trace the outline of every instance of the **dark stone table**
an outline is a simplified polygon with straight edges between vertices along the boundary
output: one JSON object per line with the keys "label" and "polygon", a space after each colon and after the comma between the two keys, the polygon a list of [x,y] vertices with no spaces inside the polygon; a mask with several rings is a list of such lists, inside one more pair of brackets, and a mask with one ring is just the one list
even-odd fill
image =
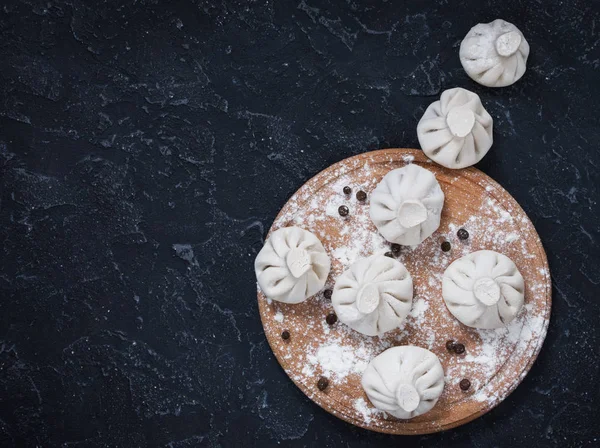
{"label": "dark stone table", "polygon": [[[9,0],[0,7],[0,446],[129,447],[264,446],[412,446],[533,447],[600,446],[600,175],[600,3],[596,1],[360,1],[158,1]],[[416,125],[425,108],[445,89],[458,86],[477,92],[494,120],[494,147],[478,166],[511,192],[534,221],[548,253],[554,285],[553,313],[546,342],[531,372],[513,394],[490,413],[466,426],[434,436],[397,438],[357,429],[320,410],[296,388],[276,362],[265,340],[257,310],[253,260],[274,217],[287,198],[309,178],[338,160],[375,148],[418,147]],[[459,43],[472,25],[500,17],[516,24],[530,41],[531,53],[525,77],[510,88],[490,89],[477,85],[465,75],[458,58]]]}

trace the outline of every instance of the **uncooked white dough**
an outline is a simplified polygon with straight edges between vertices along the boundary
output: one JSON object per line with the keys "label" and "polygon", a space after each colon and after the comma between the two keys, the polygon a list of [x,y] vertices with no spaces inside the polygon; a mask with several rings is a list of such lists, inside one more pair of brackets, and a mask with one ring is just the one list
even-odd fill
{"label": "uncooked white dough", "polygon": [[434,233],[439,227],[444,200],[444,195],[433,173],[415,164],[410,164],[404,167],[393,170],[386,174],[371,195],[370,204],[370,217],[384,238],[390,242],[412,246],[417,245]]}
{"label": "uncooked white dough", "polygon": [[479,162],[486,154],[492,145],[493,141],[493,119],[484,108],[478,95],[463,88],[453,88],[443,92],[440,99],[429,106],[417,126],[417,133],[420,144],[426,155],[440,165],[453,169],[465,168]]}
{"label": "uncooked white dough", "polygon": [[374,255],[367,258],[360,258],[338,277],[332,294],[332,303],[339,320],[358,332],[371,336],[379,335],[399,327],[409,313],[412,305],[413,291],[413,283],[410,275],[405,267],[401,262],[383,255]]}
{"label": "uncooked white dough", "polygon": [[313,233],[297,227],[286,227],[277,230],[268,238],[255,261],[255,270],[258,283],[265,296],[270,299],[291,304],[300,303],[320,291],[325,284],[331,265],[330,260],[321,242]]}
{"label": "uncooked white dough", "polygon": [[425,413],[434,407],[443,391],[444,385],[444,372],[441,364],[437,356],[428,350],[414,346],[397,346],[386,350],[372,360],[362,376],[362,386],[372,404],[377,408],[401,419],[409,419]]}
{"label": "uncooked white dough", "polygon": [[453,262],[446,270],[443,277],[442,290],[443,298],[450,312],[461,322],[470,327],[485,329],[502,328],[515,318],[523,306],[524,302],[524,279],[512,260],[502,254],[492,251],[484,250],[472,253]]}
{"label": "uncooked white dough", "polygon": [[520,79],[526,71],[526,64],[530,49],[529,45],[522,33],[516,26],[501,19],[498,19],[490,23],[484,24],[478,24],[471,29],[461,43],[459,54],[462,65],[469,77],[480,84],[490,87],[503,87],[511,85]]}

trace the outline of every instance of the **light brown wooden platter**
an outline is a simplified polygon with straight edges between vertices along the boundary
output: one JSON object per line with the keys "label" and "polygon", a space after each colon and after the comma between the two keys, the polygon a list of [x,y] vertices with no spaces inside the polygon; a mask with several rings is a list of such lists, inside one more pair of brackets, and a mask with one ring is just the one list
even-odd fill
{"label": "light brown wooden platter", "polygon": [[[290,378],[310,399],[327,411],[352,424],[371,430],[393,434],[425,434],[449,429],[466,423],[486,413],[509,395],[524,378],[538,355],[546,335],[551,309],[551,283],[546,255],[534,226],[512,196],[491,178],[475,168],[449,170],[430,161],[421,151],[412,149],[387,149],[363,154],[338,162],[312,178],[293,195],[276,218],[271,230],[294,225],[310,230],[320,238],[332,261],[332,268],[325,289],[332,288],[336,279],[356,258],[390,250],[368,217],[369,203],[356,200],[355,194],[360,188],[369,195],[387,172],[410,163],[418,164],[435,174],[446,196],[440,228],[417,248],[404,248],[399,258],[411,273],[414,285],[413,309],[404,326],[381,337],[370,337],[359,334],[339,322],[331,326],[325,322],[326,315],[334,309],[321,292],[298,305],[288,305],[268,300],[258,290],[258,304],[266,337],[277,359]],[[443,272],[452,261],[470,252],[487,248],[505,254],[515,262],[526,282],[525,306],[520,315],[505,330],[476,330],[460,324],[448,311],[441,296],[441,280]],[[440,400],[430,412],[410,420],[399,420],[378,411],[370,403],[360,384],[361,374],[369,360],[387,348],[395,345],[415,345],[430,349],[440,358],[445,371],[446,385]],[[456,340],[466,345],[466,354],[460,355],[449,352],[445,346],[447,340]],[[318,391],[317,382],[322,375],[330,379],[326,391]],[[342,203],[349,207],[350,215],[344,219],[336,210]],[[468,230],[471,236],[465,241],[457,238],[456,231],[461,228]],[[462,391],[458,384],[465,377],[473,383],[469,391]],[[443,253],[439,245],[448,240],[453,248]],[[352,196],[343,195],[342,189],[346,184],[352,188]],[[287,329],[292,337],[283,341],[281,333]]]}

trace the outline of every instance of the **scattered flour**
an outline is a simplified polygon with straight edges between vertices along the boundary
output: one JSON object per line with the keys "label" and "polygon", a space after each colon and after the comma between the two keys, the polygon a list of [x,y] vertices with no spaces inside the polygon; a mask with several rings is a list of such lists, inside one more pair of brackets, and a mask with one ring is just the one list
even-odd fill
{"label": "scattered flour", "polygon": [[[536,355],[547,331],[548,321],[529,302],[518,317],[505,328],[494,330],[472,330],[471,335],[477,342],[468,344],[466,354],[462,357],[447,355],[445,341],[464,331],[464,327],[453,318],[444,306],[441,296],[441,284],[444,271],[452,261],[475,250],[489,249],[521,258],[518,265],[525,278],[539,280],[527,285],[526,300],[530,301],[534,294],[543,294],[550,277],[546,268],[538,271],[527,260],[537,257],[537,253],[530,253],[523,229],[531,229],[531,222],[509,208],[505,209],[493,196],[496,186],[489,184],[484,187],[490,195],[478,209],[453,216],[453,222],[444,224],[433,236],[417,247],[403,247],[399,260],[405,264],[410,272],[427,272],[419,278],[413,277],[415,287],[412,309],[402,328],[381,338],[364,336],[339,323],[330,327],[322,317],[332,310],[330,301],[319,295],[307,301],[311,314],[319,318],[306,323],[306,313],[295,314],[294,307],[285,308],[285,327],[294,336],[300,332],[310,335],[310,340],[301,352],[294,351],[283,356],[289,363],[286,371],[298,383],[305,385],[305,392],[310,396],[315,387],[315,380],[321,375],[328,376],[332,385],[343,384],[354,391],[347,403],[365,423],[385,427],[385,416],[361,396],[360,377],[370,361],[387,348],[398,345],[412,344],[428,348],[440,356],[445,369],[446,387],[438,406],[449,405],[465,398],[493,405],[504,398],[516,385],[514,374],[502,367],[510,358]],[[332,258],[332,269],[326,288],[332,288],[337,277],[359,258],[389,251],[391,247],[378,233],[368,214],[368,202],[361,203],[355,199],[355,192],[362,188],[369,196],[381,177],[372,173],[376,166],[356,161],[353,166],[346,166],[333,172],[327,186],[317,191],[301,191],[289,201],[284,214],[275,223],[274,228],[294,224],[316,233]],[[467,377],[472,381],[471,395],[466,396],[458,387],[458,381]],[[280,310],[273,314],[278,333],[283,329],[284,316]],[[456,233],[462,227],[471,234],[467,241],[458,240]],[[351,210],[348,218],[339,217],[339,205],[345,205]],[[446,253],[440,251],[441,240],[451,242],[452,250]],[[495,379],[500,373],[508,375],[509,380],[499,384]],[[352,196],[343,195],[342,190],[345,185],[352,187]],[[360,169],[362,174],[349,176],[350,171]],[[413,162],[413,156],[405,156],[405,163]],[[330,232],[331,227],[339,229],[337,234]],[[433,315],[441,316],[439,321],[432,320]],[[358,184],[350,180],[361,178]]]}
{"label": "scattered flour", "polygon": [[519,236],[518,234],[513,232],[514,233],[509,233],[506,237],[505,241],[508,243],[515,241],[519,238]]}
{"label": "scattered flour", "polygon": [[375,417],[381,417],[385,419],[387,418],[387,413],[379,410],[373,407],[369,404],[367,404],[366,400],[362,398],[357,398],[359,399],[354,400],[353,406],[356,411],[361,415],[363,419],[366,424],[370,424]]}
{"label": "scattered flour", "polygon": [[413,298],[413,303],[412,308],[410,312],[410,316],[417,321],[417,326],[422,326],[425,314],[425,313],[429,307],[429,302],[423,298],[418,298]]}
{"label": "scattered flour", "polygon": [[318,347],[316,353],[307,356],[307,363],[311,366],[310,370],[318,365],[322,373],[328,376],[335,381],[343,382],[350,373],[361,374],[366,368],[373,354],[363,346],[357,349],[351,346],[340,345],[339,340]]}

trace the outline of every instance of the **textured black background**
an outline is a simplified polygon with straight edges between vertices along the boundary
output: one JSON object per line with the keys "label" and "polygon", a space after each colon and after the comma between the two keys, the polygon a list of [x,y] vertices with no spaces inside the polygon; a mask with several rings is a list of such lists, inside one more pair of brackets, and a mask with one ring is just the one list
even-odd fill
{"label": "textured black background", "polygon": [[[279,444],[286,446],[600,446],[600,213],[598,204],[600,156],[600,4],[596,1],[453,1],[323,2],[316,0],[227,2],[10,0],[0,5],[0,446],[267,446]],[[427,437],[399,438],[371,433],[348,425],[313,405],[290,381],[274,359],[265,340],[257,311],[253,260],[274,217],[287,198],[309,178],[336,161],[372,149],[400,146],[417,147],[416,124],[425,108],[445,89],[458,86],[478,92],[495,121],[495,145],[479,166],[511,192],[531,217],[547,249],[554,283],[553,317],[541,355],[523,384],[491,413],[461,428]],[[519,25],[532,47],[526,76],[511,88],[486,89],[469,80],[459,64],[458,46],[471,26],[500,17]]]}

